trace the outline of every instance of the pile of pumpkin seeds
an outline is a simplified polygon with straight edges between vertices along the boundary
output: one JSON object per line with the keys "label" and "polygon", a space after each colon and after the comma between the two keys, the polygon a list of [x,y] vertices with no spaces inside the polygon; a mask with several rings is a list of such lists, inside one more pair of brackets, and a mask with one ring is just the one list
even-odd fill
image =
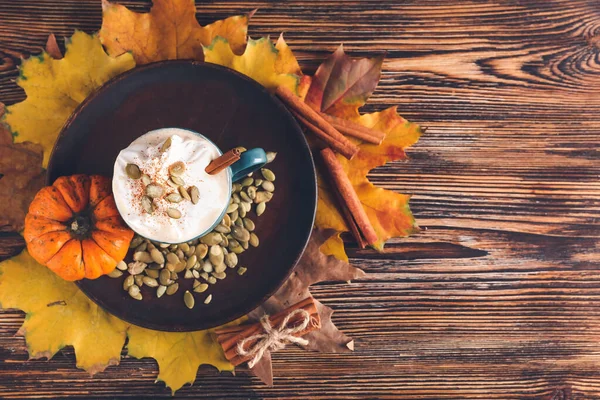
{"label": "pile of pumpkin seeds", "polygon": [[[129,246],[133,249],[133,261],[129,263],[121,261],[109,276],[115,279],[124,276],[123,288],[133,299],[142,300],[141,287],[146,286],[155,290],[156,297],[160,298],[164,295],[177,295],[184,280],[193,280],[191,291],[186,289],[183,296],[183,303],[191,310],[196,304],[194,296],[209,291],[210,287],[226,277],[228,271],[234,270],[241,276],[248,270],[239,264],[238,256],[250,247],[258,247],[259,239],[255,232],[255,223],[249,216],[253,210],[256,216],[261,216],[265,211],[268,202],[273,198],[275,175],[270,169],[264,168],[234,184],[232,188],[232,196],[224,217],[214,230],[201,238],[178,244],[166,244],[154,242],[136,235]],[[209,304],[213,298],[212,294],[203,295],[202,303]],[[270,152],[267,157],[269,162],[274,160],[276,153]]]}

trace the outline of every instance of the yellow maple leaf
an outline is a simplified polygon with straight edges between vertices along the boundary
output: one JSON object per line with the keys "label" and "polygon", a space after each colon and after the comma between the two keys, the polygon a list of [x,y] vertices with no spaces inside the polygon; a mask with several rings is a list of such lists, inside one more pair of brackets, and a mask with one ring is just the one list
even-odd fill
{"label": "yellow maple leaf", "polygon": [[218,36],[210,45],[204,48],[205,61],[227,67],[237,71],[255,80],[268,89],[273,90],[282,85],[296,92],[301,79],[297,74],[298,70],[294,64],[293,55],[284,42],[279,45],[281,51],[275,47],[267,36],[256,40],[249,39],[244,54],[237,56],[232,50],[227,40]]}
{"label": "yellow maple leaf", "polygon": [[92,374],[102,371],[109,365],[115,365],[119,363],[121,351],[125,340],[127,324],[101,309],[81,292],[74,283],[63,280],[47,268],[36,262],[25,250],[18,256],[0,263],[0,303],[3,308],[16,308],[24,311],[27,315],[20,332],[25,336],[29,353],[31,358],[52,357],[59,349],[71,344],[75,351],[78,367],[84,369]]}
{"label": "yellow maple leaf", "polygon": [[106,54],[97,36],[92,36],[77,30],[67,43],[64,59],[55,60],[46,52],[23,61],[17,82],[25,91],[27,98],[23,101],[7,108],[5,119],[15,137],[16,142],[32,141],[41,144],[44,150],[43,167],[47,166],[51,150],[63,125],[74,110],[85,98],[111,78],[134,67],[135,63],[131,55],[127,54],[114,58]]}
{"label": "yellow maple leaf", "polygon": [[[211,364],[220,371],[234,371],[234,366],[227,361],[220,346],[216,341],[212,332],[216,329],[190,332],[165,332],[146,329],[132,325],[128,332],[129,341],[127,346],[129,355],[136,358],[151,357],[157,360],[159,368],[158,380],[164,382],[174,393],[187,383],[193,383],[200,365],[205,364]],[[226,325],[236,325],[246,320],[245,316]]]}
{"label": "yellow maple leaf", "polygon": [[130,50],[138,64],[144,64],[156,61],[176,59],[191,59],[202,60],[203,54],[202,47],[210,44],[217,35],[228,39],[235,53],[241,53],[245,47],[249,18],[253,15],[236,16],[215,22],[202,28],[196,19],[196,8],[193,0],[155,0],[149,13],[136,13],[123,6],[102,0],[103,20],[101,29],[99,33],[101,40],[111,55],[119,55]]}

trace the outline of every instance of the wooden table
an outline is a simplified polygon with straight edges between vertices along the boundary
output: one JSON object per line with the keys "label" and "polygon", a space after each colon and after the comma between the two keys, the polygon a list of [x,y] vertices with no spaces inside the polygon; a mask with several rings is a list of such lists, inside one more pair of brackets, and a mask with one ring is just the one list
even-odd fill
{"label": "wooden table", "polygon": [[[381,83],[365,112],[397,104],[403,116],[428,128],[420,142],[409,150],[410,162],[390,164],[372,173],[372,180],[383,187],[414,195],[411,205],[424,232],[414,237],[390,241],[385,254],[350,249],[351,261],[368,272],[368,278],[351,284],[322,284],[312,289],[315,296],[336,311],[334,322],[357,341],[354,354],[311,354],[290,347],[274,356],[275,387],[269,389],[241,370],[236,377],[217,375],[210,367],[202,368],[195,385],[178,391],[178,397],[406,398],[557,399],[600,398],[600,10],[599,0],[457,1],[398,0],[352,1],[307,0],[279,2],[205,1],[198,5],[201,24],[259,7],[249,29],[252,37],[284,33],[306,71],[312,73],[321,60],[341,43],[355,57],[388,51]],[[171,396],[162,384],[153,384],[158,368],[152,360],[127,359],[93,378],[75,368],[74,351],[65,348],[51,361],[28,361],[24,339],[13,336],[24,319],[21,312],[0,311],[0,397],[61,396]],[[49,32],[68,37],[76,28],[95,32],[101,24],[100,0],[4,0],[0,2],[0,100],[10,104],[24,99],[23,93],[14,83],[20,58],[40,51]],[[138,11],[149,9],[149,0],[123,2]]]}

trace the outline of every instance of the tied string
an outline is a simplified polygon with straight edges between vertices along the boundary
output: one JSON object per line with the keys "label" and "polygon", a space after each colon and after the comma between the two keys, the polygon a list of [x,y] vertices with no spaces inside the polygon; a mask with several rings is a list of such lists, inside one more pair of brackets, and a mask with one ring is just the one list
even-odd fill
{"label": "tied string", "polygon": [[[293,335],[304,330],[308,325],[310,321],[310,313],[303,309],[297,309],[287,315],[278,327],[272,327],[268,315],[263,316],[260,321],[264,331],[264,333],[257,334],[244,339],[237,344],[237,351],[240,356],[250,356],[253,358],[247,363],[251,369],[263,356],[265,351],[276,351],[284,348],[286,343],[293,343],[303,345],[310,343],[305,339]],[[294,327],[287,326],[291,318],[297,315],[302,315],[301,323]],[[244,345],[257,339],[257,342],[246,350]]]}

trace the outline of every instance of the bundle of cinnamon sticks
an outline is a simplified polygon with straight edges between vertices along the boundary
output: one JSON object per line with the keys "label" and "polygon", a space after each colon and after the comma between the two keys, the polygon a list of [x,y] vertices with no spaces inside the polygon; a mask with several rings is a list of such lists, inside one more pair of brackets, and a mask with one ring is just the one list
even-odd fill
{"label": "bundle of cinnamon sticks", "polygon": [[377,131],[349,121],[322,113],[313,109],[301,100],[287,88],[279,87],[276,91],[276,95],[286,103],[296,118],[328,146],[320,152],[322,161],[325,168],[327,177],[337,200],[341,207],[342,213],[351,232],[355,238],[360,248],[375,244],[378,239],[377,235],[361,203],[359,198],[341,164],[336,157],[334,151],[350,160],[358,153],[359,148],[347,138],[343,134],[374,144],[381,144],[385,136],[383,132]]}

